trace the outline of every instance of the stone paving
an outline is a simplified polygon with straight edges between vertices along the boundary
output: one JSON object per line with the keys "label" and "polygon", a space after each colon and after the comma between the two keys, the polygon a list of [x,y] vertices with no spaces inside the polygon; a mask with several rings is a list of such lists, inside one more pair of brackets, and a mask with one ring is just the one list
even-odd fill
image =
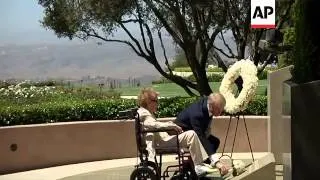
{"label": "stone paving", "polygon": [[[17,173],[5,175],[0,176],[0,180],[90,180],[126,180],[130,179],[130,175],[134,168],[134,164],[136,164],[136,158],[128,158],[124,159],[101,161],[69,165],[49,168],[36,170]],[[255,161],[256,164],[252,165],[251,169],[248,167],[248,171],[233,179],[235,180],[240,179],[246,179],[246,180],[259,178],[259,180],[283,180],[282,166],[275,166],[274,161],[273,163],[274,158],[271,153],[254,153],[254,155],[258,160]],[[250,158],[250,153],[235,153],[233,157],[236,159],[241,159],[247,164],[252,162]],[[168,156],[164,158],[164,166],[175,164],[174,156]],[[222,178],[210,178],[217,180]]]}

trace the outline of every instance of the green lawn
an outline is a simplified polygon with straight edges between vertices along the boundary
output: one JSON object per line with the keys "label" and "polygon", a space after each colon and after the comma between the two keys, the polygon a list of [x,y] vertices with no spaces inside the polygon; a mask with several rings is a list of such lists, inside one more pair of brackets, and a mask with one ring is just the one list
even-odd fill
{"label": "green lawn", "polygon": [[[160,93],[160,96],[172,97],[173,96],[188,96],[188,95],[184,90],[184,89],[174,83],[166,83],[164,84],[158,84],[152,85],[153,88]],[[139,90],[143,87],[122,87],[124,88],[117,89],[115,90],[123,93],[120,95],[127,96],[136,96],[139,92]],[[267,80],[259,80],[259,85],[257,89],[257,94],[262,95],[264,95],[266,91],[267,85]],[[211,82],[210,85],[214,92],[217,92],[220,86],[220,82]]]}

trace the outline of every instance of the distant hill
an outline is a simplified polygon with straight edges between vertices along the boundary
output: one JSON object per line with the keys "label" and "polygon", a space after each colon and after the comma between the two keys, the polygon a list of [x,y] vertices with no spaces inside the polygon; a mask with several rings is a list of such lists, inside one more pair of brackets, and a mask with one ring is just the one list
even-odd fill
{"label": "distant hill", "polygon": [[[60,44],[47,44],[25,45],[4,45],[0,46],[0,79],[13,78],[40,78],[53,77],[80,78],[84,76],[101,76],[122,78],[126,78],[131,76],[136,77],[148,75],[159,75],[159,73],[148,63],[142,58],[136,55],[131,49],[124,45],[115,43],[103,43],[99,45],[96,43],[85,43],[81,44],[68,45]],[[175,54],[174,46],[168,40],[166,43],[168,59],[171,59]],[[161,52],[158,52],[158,56],[161,61],[163,59]],[[161,46],[156,44],[156,48]]]}
{"label": "distant hill", "polygon": [[[0,45],[0,79],[16,78],[21,79],[43,79],[52,78],[75,79],[80,79],[84,77],[91,76],[91,77],[100,76],[120,79],[137,78],[141,77],[144,81],[149,82],[161,76],[156,69],[145,60],[134,53],[132,49],[125,45],[117,43],[103,42],[85,42],[72,44],[68,43],[64,44],[43,44],[21,45]],[[175,47],[170,39],[168,38],[163,40],[164,42],[168,58],[171,62],[175,54]],[[155,41],[155,48],[157,52],[157,56],[160,60],[161,65],[164,66],[164,62],[163,53],[159,41]],[[221,45],[221,41],[217,43]]]}

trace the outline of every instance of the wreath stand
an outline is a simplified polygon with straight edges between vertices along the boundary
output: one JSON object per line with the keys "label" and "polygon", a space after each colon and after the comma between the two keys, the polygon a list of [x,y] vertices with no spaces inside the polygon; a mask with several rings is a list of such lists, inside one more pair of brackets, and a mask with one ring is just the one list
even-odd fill
{"label": "wreath stand", "polygon": [[[234,171],[233,170],[233,175],[236,176],[240,174],[235,170],[232,157],[235,143],[235,141],[237,133],[238,126],[240,119],[241,115],[242,116],[246,132],[247,138],[249,145],[252,158],[253,161],[247,165],[246,164],[245,168],[249,166],[255,161],[254,158],[251,144],[249,136],[247,127],[246,120],[243,113],[241,111],[240,113],[232,115],[230,115],[227,131],[226,136],[224,142],[222,153],[220,159],[225,156],[228,156],[226,157],[230,158],[232,167]],[[231,154],[230,156],[225,154],[224,156],[224,153],[226,144],[228,136],[231,123],[231,122],[233,118],[235,118],[237,122],[236,123],[236,127],[234,136],[233,141],[231,152]]]}
{"label": "wreath stand", "polygon": [[[255,161],[254,158],[250,140],[248,132],[246,120],[244,116],[243,109],[247,102],[246,98],[253,96],[258,85],[257,71],[256,67],[250,59],[245,60],[243,59],[238,61],[228,68],[228,70],[223,79],[220,86],[219,90],[225,97],[226,101],[237,101],[236,106],[231,108],[229,104],[226,109],[230,114],[229,124],[227,130],[222,152],[220,159],[224,156],[228,157],[231,161],[231,165],[233,169],[233,176],[240,174],[235,166],[234,161],[232,158],[238,126],[241,115],[242,117],[246,132],[247,138],[249,145],[252,158],[253,162],[243,168],[245,168],[251,165]],[[230,128],[231,122],[234,117],[236,120],[236,127],[232,147],[231,152],[231,156],[224,154],[226,144]],[[243,92],[238,89],[238,95],[236,99],[232,89],[232,82],[240,76],[241,76],[244,82],[248,83],[247,91]],[[241,96],[241,103],[238,98]],[[242,110],[238,109],[242,107]]]}

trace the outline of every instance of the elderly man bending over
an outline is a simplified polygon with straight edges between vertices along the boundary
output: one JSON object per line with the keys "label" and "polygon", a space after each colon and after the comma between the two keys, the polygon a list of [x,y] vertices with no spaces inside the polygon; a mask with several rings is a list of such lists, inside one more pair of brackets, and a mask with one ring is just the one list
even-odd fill
{"label": "elderly man bending over", "polygon": [[[181,128],[175,124],[171,122],[160,122],[156,120],[154,114],[157,110],[158,104],[158,93],[151,88],[143,88],[138,97],[138,102],[140,107],[138,111],[140,119],[143,123],[145,129],[170,128],[174,128],[180,133],[178,136],[180,147],[189,149],[191,156],[195,166],[195,171],[198,176],[202,176],[210,171],[210,168],[202,164],[204,160],[208,158],[208,156],[197,135],[194,130],[190,130],[183,132]],[[154,150],[154,146],[163,147],[173,147],[176,143],[176,135],[170,135],[165,132],[158,132],[160,133],[146,134],[146,141],[147,149],[150,158],[154,158],[155,155]]]}
{"label": "elderly man bending over", "polygon": [[219,162],[219,159],[215,153],[219,146],[220,140],[216,137],[211,134],[211,125],[212,117],[221,115],[225,107],[226,101],[223,95],[219,93],[213,93],[208,96],[201,98],[196,102],[192,104],[179,113],[175,121],[175,123],[185,131],[190,130],[194,130],[198,136],[207,153],[210,157],[206,162],[220,169],[221,174],[227,174],[228,170],[225,165]]}

